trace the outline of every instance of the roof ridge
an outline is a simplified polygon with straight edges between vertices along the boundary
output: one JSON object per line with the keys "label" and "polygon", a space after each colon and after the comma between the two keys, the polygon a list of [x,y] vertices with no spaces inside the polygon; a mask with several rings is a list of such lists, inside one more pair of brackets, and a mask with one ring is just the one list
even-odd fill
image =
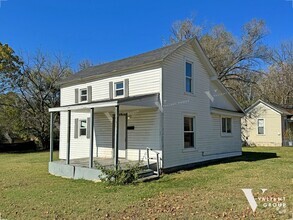
{"label": "roof ridge", "polygon": [[155,49],[142,53],[120,59],[89,67],[65,78],[59,81],[60,85],[67,83],[74,82],[78,80],[86,79],[92,77],[107,73],[109,73],[120,70],[126,70],[126,69],[138,67],[142,65],[148,65],[146,64],[156,63],[161,61],[180,47],[185,44],[189,40],[183,41],[165,46]]}
{"label": "roof ridge", "polygon": [[[169,47],[175,47],[173,46],[181,44],[184,45],[182,44],[188,41],[181,41],[173,44],[171,44],[167,45],[159,48],[153,49],[149,51],[126,57],[120,59],[114,60],[100,64],[88,67],[87,69],[89,68],[93,68],[101,66],[108,64],[112,64],[111,63],[125,60],[136,57],[146,54],[153,52],[154,52],[165,49]],[[83,69],[82,71],[76,72],[78,73],[84,71]],[[168,53],[164,58],[169,55]]]}

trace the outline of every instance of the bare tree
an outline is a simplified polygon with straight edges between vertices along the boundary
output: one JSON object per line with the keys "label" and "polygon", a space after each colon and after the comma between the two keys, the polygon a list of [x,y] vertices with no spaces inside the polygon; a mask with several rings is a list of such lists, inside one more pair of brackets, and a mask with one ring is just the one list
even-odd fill
{"label": "bare tree", "polygon": [[289,41],[281,44],[280,48],[275,50],[274,51],[272,58],[271,57],[272,62],[267,74],[263,78],[261,82],[262,96],[270,102],[275,103],[281,105],[293,105],[293,42]]}
{"label": "bare tree", "polygon": [[169,38],[170,43],[176,43],[182,41],[186,41],[184,40],[190,39],[194,37],[198,37],[199,38],[201,36],[203,28],[194,24],[194,19],[193,17],[191,18],[187,18],[184,20],[180,20],[176,21],[172,24],[171,31],[171,35]]}
{"label": "bare tree", "polygon": [[189,18],[182,21],[176,21],[172,26],[170,39],[170,43],[182,41],[194,37],[198,38],[202,46],[217,72],[218,76],[221,81],[234,80],[244,80],[246,77],[242,77],[242,73],[260,73],[263,61],[267,61],[271,56],[271,52],[268,48],[261,40],[266,36],[268,32],[264,21],[254,19],[243,26],[242,31],[242,35],[240,39],[238,39],[231,33],[227,31],[223,25],[219,25],[213,26],[210,30],[206,30],[201,26],[193,24],[193,20]]}
{"label": "bare tree", "polygon": [[271,50],[263,43],[263,39],[268,33],[268,31],[263,20],[258,20],[254,19],[247,23],[242,28],[242,33],[240,38],[238,38],[228,31],[226,29],[223,25],[217,25],[207,29],[202,26],[194,24],[192,19],[188,18],[186,20],[180,21],[176,21],[172,26],[170,39],[170,43],[179,42],[193,37],[197,37],[207,55],[214,67],[218,75],[218,77],[232,92],[241,90],[244,93],[240,94],[234,93],[239,97],[235,97],[245,106],[251,104],[256,98],[251,96],[257,93],[259,89],[257,86],[258,81],[262,76],[265,73],[263,69],[271,58],[272,54]]}
{"label": "bare tree", "polygon": [[79,64],[79,71],[89,68],[89,67],[93,66],[93,63],[89,60],[86,59],[86,60],[81,61]]}

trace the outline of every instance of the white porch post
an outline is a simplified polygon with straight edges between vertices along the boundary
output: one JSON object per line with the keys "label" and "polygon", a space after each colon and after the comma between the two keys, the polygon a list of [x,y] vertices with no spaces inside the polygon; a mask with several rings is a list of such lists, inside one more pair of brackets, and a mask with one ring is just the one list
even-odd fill
{"label": "white porch post", "polygon": [[119,105],[115,106],[115,120],[114,137],[114,163],[115,169],[118,169],[118,155],[119,149],[118,151],[119,147],[118,149],[119,143]]}
{"label": "white porch post", "polygon": [[66,164],[70,164],[70,141],[71,125],[71,110],[68,110],[68,124],[67,139],[67,153],[66,160]]}
{"label": "white porch post", "polygon": [[54,161],[53,160],[53,145],[54,147],[53,139],[54,141],[53,132],[53,112],[50,112],[50,162]]}
{"label": "white porch post", "polygon": [[90,111],[90,124],[91,122],[90,127],[90,144],[89,155],[90,153],[89,158],[89,168],[93,168],[93,145],[94,129],[94,108],[91,108]]}

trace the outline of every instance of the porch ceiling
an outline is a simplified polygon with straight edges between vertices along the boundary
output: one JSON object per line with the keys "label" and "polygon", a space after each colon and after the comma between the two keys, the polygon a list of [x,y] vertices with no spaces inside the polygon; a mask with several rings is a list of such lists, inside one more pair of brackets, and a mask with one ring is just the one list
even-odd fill
{"label": "porch ceiling", "polygon": [[109,112],[113,111],[113,107],[119,105],[121,111],[146,108],[158,108],[159,106],[159,96],[158,92],[153,94],[138,96],[136,96],[111,100],[107,100],[88,103],[83,104],[79,104],[64,106],[54,108],[50,108],[48,112],[58,112],[69,111],[69,110],[77,112],[88,112],[89,109],[94,108],[95,112],[102,112],[109,111]]}

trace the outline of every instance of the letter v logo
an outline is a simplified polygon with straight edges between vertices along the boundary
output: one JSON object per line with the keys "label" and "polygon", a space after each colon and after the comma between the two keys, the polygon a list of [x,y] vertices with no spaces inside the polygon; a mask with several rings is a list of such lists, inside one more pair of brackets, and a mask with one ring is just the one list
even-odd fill
{"label": "letter v logo", "polygon": [[[246,197],[253,212],[255,212],[256,208],[257,208],[257,204],[254,197],[252,193],[252,189],[242,189],[242,190],[244,193]],[[262,190],[262,194],[263,193],[268,190],[266,189],[260,189]]]}

